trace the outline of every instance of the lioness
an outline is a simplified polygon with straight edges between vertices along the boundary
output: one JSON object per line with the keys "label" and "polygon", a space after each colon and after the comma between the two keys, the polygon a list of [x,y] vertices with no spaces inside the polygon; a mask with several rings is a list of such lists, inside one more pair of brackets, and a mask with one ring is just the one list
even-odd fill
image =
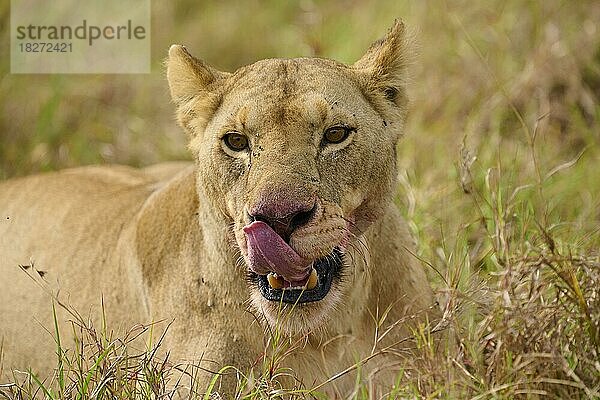
{"label": "lioness", "polygon": [[[170,351],[170,360],[201,358],[215,362],[208,367],[234,365],[243,370],[253,366],[264,350],[264,327],[305,338],[304,347],[283,360],[309,388],[374,351],[411,335],[408,326],[431,317],[435,303],[423,270],[409,250],[414,246],[392,199],[396,191],[396,144],[402,133],[407,104],[405,91],[406,43],[404,24],[398,22],[352,66],[320,58],[265,59],[231,73],[220,72],[192,56],[183,46],[173,45],[168,52],[167,77],[179,124],[187,132],[195,162],[190,166],[167,165],[138,170],[121,166],[87,167],[11,180],[0,185],[0,335],[3,341],[5,370],[30,366],[37,372],[48,372],[55,364],[53,339],[39,324],[52,329],[50,299],[17,266],[33,262],[46,273],[45,279],[59,286],[61,297],[84,313],[103,299],[110,324],[126,326],[163,319],[174,319],[162,348]],[[385,357],[377,357],[361,368],[361,376],[383,391],[394,370],[386,367]],[[322,389],[334,395],[347,394],[356,379],[349,374]],[[376,326],[387,309],[386,319],[378,332],[393,327],[375,347]],[[61,322],[69,318],[58,310]]]}

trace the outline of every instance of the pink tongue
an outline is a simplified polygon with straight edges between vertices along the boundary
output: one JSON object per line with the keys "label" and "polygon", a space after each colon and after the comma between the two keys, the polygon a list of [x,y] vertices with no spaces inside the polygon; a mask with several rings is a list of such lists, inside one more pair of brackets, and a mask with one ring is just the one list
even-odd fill
{"label": "pink tongue", "polygon": [[311,262],[301,257],[267,224],[261,221],[256,221],[242,228],[246,235],[248,250],[248,256],[250,263],[250,267],[256,274],[265,275],[272,271],[289,282],[298,282],[305,281],[311,270]]}

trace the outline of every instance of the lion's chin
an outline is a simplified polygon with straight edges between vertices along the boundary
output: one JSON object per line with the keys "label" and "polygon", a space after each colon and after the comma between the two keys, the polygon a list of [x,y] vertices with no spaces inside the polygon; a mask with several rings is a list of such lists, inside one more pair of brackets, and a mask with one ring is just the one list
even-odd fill
{"label": "lion's chin", "polygon": [[339,248],[335,248],[328,256],[313,262],[313,268],[316,272],[317,280],[316,284],[309,289],[307,288],[274,287],[271,280],[265,275],[258,275],[252,272],[249,273],[249,280],[251,287],[251,300],[254,307],[272,327],[277,327],[288,334],[307,333],[315,330],[322,326],[324,321],[339,302],[341,297],[342,285],[342,271],[344,267],[344,254]]}
{"label": "lion's chin", "polygon": [[281,332],[288,336],[313,333],[317,332],[321,329],[325,329],[326,322],[330,319],[331,314],[340,302],[342,297],[340,288],[333,286],[326,297],[320,301],[296,304],[291,304],[271,301],[264,298],[256,286],[251,289],[251,301],[252,305],[265,322],[270,326],[272,332]]}

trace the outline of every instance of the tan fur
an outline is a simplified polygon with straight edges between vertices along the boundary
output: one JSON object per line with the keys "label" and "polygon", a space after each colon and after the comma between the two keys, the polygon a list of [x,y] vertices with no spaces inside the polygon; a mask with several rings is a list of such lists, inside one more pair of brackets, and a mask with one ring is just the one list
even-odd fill
{"label": "tan fur", "polygon": [[[202,359],[217,362],[206,366],[233,364],[245,370],[261,358],[265,342],[264,327],[277,325],[281,314],[290,316],[280,327],[288,337],[304,337],[305,348],[285,360],[309,388],[371,353],[375,331],[374,316],[391,307],[384,326],[401,321],[377,347],[389,345],[409,335],[408,326],[432,313],[433,298],[424,273],[410,252],[413,245],[402,218],[391,201],[396,189],[396,143],[402,132],[406,112],[405,79],[405,41],[403,24],[397,22],[387,36],[376,44],[353,67],[322,59],[263,60],[230,74],[218,71],[193,57],[181,46],[170,47],[167,75],[179,123],[189,135],[195,165],[168,165],[139,170],[122,167],[87,167],[8,181],[0,185],[0,335],[4,341],[5,369],[28,366],[46,373],[54,364],[52,339],[38,324],[52,328],[50,299],[17,266],[34,260],[36,267],[47,272],[45,278],[82,313],[96,315],[103,295],[110,324],[125,326],[162,319],[173,320],[164,348],[171,351],[171,359]],[[278,304],[266,300],[246,280],[246,242],[241,229],[247,222],[247,211],[259,201],[302,200],[318,199],[317,217],[293,233],[289,242],[302,257],[314,259],[324,256],[346,240],[346,265],[343,278],[322,301],[280,309]],[[321,145],[323,130],[340,122],[353,126],[357,131],[342,145]],[[241,131],[250,138],[252,153],[229,154],[220,139],[229,130]],[[368,363],[362,373],[380,393],[395,369],[369,377],[391,360],[379,357]],[[350,393],[355,379],[350,375],[322,388],[332,394],[343,395]]]}

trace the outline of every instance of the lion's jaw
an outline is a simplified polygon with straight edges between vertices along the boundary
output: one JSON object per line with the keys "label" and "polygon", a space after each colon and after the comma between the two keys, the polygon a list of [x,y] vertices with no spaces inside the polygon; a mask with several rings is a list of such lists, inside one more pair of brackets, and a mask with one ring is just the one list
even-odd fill
{"label": "lion's jaw", "polygon": [[[402,77],[405,65],[397,62],[402,46],[399,30],[377,45],[351,67],[331,61],[318,59],[264,60],[238,70],[232,74],[220,72],[195,59],[181,46],[172,46],[168,67],[168,77],[180,124],[191,136],[190,148],[196,157],[201,207],[209,207],[212,213],[219,213],[228,226],[244,265],[244,271],[235,268],[235,261],[228,267],[242,279],[251,276],[249,287],[251,303],[271,322],[285,321],[282,327],[287,333],[315,329],[330,315],[337,304],[363,283],[340,277],[354,278],[355,259],[362,256],[352,249],[364,247],[359,241],[367,228],[381,216],[390,202],[395,187],[396,169],[395,147],[402,130],[405,113],[405,101]],[[324,296],[309,299],[303,294],[285,298],[286,289],[276,293],[284,303],[262,290],[256,276],[265,283],[268,273],[282,274],[284,286],[308,285],[308,277],[315,266],[319,282],[331,280]]]}
{"label": "lion's jaw", "polygon": [[350,223],[343,216],[339,207],[318,200],[313,215],[308,222],[295,230],[285,239],[261,221],[254,221],[249,217],[234,226],[236,241],[248,269],[252,305],[273,326],[279,327],[287,333],[308,332],[321,325],[322,321],[339,302],[344,294],[342,279],[346,274],[344,270],[351,267],[347,255],[350,236]]}

